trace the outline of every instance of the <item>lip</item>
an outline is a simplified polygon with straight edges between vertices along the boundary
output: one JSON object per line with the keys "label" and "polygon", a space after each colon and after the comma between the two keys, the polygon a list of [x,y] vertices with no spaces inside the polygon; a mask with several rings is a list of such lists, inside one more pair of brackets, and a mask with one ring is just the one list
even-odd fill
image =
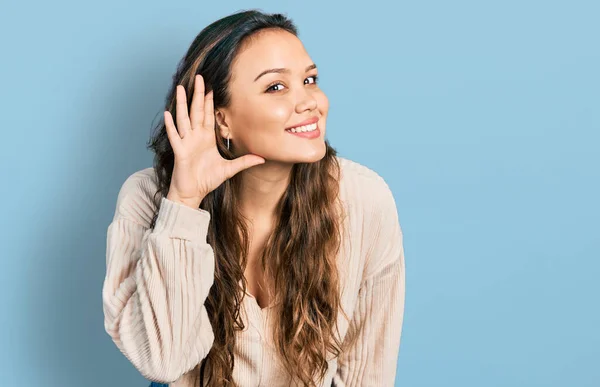
{"label": "lip", "polygon": [[297,124],[286,128],[285,130],[287,130],[298,127],[316,123],[319,119],[319,117],[313,117]]}

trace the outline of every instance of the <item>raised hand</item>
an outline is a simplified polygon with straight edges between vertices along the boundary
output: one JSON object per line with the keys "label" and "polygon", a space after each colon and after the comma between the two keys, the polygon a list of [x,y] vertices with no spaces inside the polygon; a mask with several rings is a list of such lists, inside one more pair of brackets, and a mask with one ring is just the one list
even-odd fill
{"label": "raised hand", "polygon": [[167,198],[193,207],[198,208],[203,198],[226,180],[243,170],[265,162],[262,157],[252,154],[244,155],[232,160],[227,160],[220,155],[216,145],[216,136],[214,126],[214,115],[213,90],[204,97],[204,82],[201,75],[196,75],[192,101],[189,116],[188,114],[186,94],[183,86],[178,85],[176,92],[176,111],[177,127],[169,111],[164,111],[164,119],[168,138],[175,155],[174,168]]}

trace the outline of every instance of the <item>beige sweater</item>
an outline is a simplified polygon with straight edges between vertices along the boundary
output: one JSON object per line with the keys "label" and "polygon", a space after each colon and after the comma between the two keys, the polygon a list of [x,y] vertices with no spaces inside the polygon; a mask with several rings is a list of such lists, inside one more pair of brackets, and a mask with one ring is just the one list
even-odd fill
{"label": "beige sweater", "polygon": [[[215,338],[204,303],[214,279],[214,253],[206,238],[211,215],[205,210],[190,208],[162,197],[155,229],[148,229],[156,207],[152,198],[156,190],[156,178],[151,167],[132,173],[120,188],[113,220],[107,231],[106,274],[102,292],[105,329],[119,349],[145,378],[177,387],[191,387],[190,372],[208,353]],[[402,233],[393,196],[384,179],[369,168],[339,156],[342,169],[340,192],[348,217],[344,225],[345,237],[338,257],[341,280],[343,284],[342,306],[352,320],[349,326],[340,312],[338,320],[344,338],[350,329],[361,336],[349,351],[330,361],[328,371],[320,386],[393,386],[402,327],[405,295],[405,265]],[[247,329],[238,332],[233,377],[240,386],[288,387],[291,381],[278,358],[271,336],[270,316],[275,311],[269,307],[261,309],[255,299],[247,292],[242,303],[242,313]]]}

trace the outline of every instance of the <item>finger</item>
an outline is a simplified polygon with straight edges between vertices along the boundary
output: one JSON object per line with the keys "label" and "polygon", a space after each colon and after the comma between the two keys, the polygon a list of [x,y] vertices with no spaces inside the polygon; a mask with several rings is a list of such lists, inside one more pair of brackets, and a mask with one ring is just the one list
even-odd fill
{"label": "finger", "polygon": [[177,86],[176,116],[177,128],[180,133],[182,138],[185,137],[190,129],[190,123],[188,113],[186,95],[184,87],[181,85]]}
{"label": "finger", "polygon": [[230,178],[241,171],[256,165],[263,164],[265,161],[265,159],[257,155],[251,154],[241,156],[235,159],[227,161],[226,177],[229,179]]}
{"label": "finger", "polygon": [[215,96],[212,89],[206,96],[204,102],[205,109],[204,120],[204,127],[210,130],[214,130],[214,100],[213,96]]}
{"label": "finger", "polygon": [[181,138],[179,133],[178,133],[173,121],[172,114],[168,111],[164,111],[164,120],[167,134],[170,144],[176,154],[180,146]]}
{"label": "finger", "polygon": [[204,114],[204,103],[203,99],[204,95],[204,82],[202,76],[199,74],[195,76],[195,82],[192,102],[191,104],[190,115],[191,129],[193,130],[201,128],[203,122]]}

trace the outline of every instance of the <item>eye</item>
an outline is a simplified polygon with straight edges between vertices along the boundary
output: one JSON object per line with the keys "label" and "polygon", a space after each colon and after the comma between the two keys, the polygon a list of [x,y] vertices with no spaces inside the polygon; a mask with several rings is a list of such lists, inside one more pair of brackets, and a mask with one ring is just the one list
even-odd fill
{"label": "eye", "polygon": [[278,89],[276,90],[273,88],[276,86],[281,86],[283,87],[282,83],[278,82],[275,83],[270,85],[266,90],[266,92],[280,91],[282,89]]}
{"label": "eye", "polygon": [[[305,85],[306,83],[307,85],[306,80],[311,79],[309,78],[313,78],[313,80],[312,84],[315,84],[316,84],[318,79],[318,75],[314,75],[312,76],[308,76],[310,77],[306,78],[305,83]],[[309,83],[307,84],[311,84],[312,83]]]}

